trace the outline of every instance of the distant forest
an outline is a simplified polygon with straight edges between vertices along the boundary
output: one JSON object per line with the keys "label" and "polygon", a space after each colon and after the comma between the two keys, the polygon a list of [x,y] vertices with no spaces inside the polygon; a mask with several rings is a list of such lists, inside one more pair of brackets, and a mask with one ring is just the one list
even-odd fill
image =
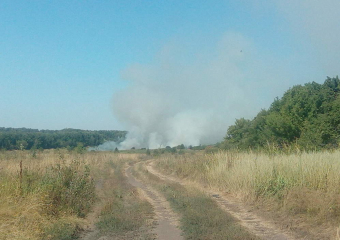
{"label": "distant forest", "polygon": [[125,139],[126,131],[106,130],[95,131],[74,129],[52,130],[43,130],[23,128],[6,128],[0,127],[0,149],[12,150],[21,149],[21,150],[40,149],[65,148],[72,149],[78,146],[86,147],[89,146],[96,146],[108,141],[113,141],[120,142]]}
{"label": "distant forest", "polygon": [[229,127],[224,141],[221,145],[226,149],[235,148],[243,149],[256,148],[261,148],[270,145],[274,145],[281,148],[295,144],[299,147],[309,150],[316,150],[326,148],[335,148],[339,146],[340,140],[340,81],[338,77],[332,78],[328,77],[322,85],[314,82],[303,85],[296,85],[285,92],[282,98],[276,98],[268,110],[261,110],[254,119],[250,120],[242,118],[236,120],[235,124]]}

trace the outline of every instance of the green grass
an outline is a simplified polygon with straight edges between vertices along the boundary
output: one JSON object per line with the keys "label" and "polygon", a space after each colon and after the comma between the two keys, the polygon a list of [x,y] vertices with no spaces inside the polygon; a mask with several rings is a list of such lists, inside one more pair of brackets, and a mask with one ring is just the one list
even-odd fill
{"label": "green grass", "polygon": [[78,235],[81,229],[72,221],[68,221],[64,219],[55,222],[48,226],[44,228],[44,231],[40,239],[59,240],[69,240],[78,239]]}

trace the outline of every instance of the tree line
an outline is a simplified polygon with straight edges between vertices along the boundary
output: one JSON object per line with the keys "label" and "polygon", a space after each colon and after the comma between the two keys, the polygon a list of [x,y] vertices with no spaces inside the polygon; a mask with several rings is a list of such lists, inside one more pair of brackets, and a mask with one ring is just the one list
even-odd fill
{"label": "tree line", "polygon": [[276,98],[267,111],[263,109],[251,120],[241,118],[236,120],[235,124],[229,127],[225,139],[220,145],[224,148],[228,149],[233,148],[245,149],[254,148],[261,148],[270,145],[274,145],[281,148],[295,144],[304,149],[311,150],[316,150],[324,148],[335,148],[339,146],[340,136],[340,81],[338,77],[333,78],[327,77],[323,84],[319,84],[314,82],[303,85],[296,85],[285,92],[282,98]]}
{"label": "tree line", "polygon": [[85,147],[90,146],[96,146],[108,141],[120,142],[124,140],[127,132],[126,131],[106,130],[95,131],[74,129],[52,130],[43,130],[24,128],[8,128],[0,127],[0,149],[11,150],[49,149],[56,148],[65,148],[72,149],[80,145]]}

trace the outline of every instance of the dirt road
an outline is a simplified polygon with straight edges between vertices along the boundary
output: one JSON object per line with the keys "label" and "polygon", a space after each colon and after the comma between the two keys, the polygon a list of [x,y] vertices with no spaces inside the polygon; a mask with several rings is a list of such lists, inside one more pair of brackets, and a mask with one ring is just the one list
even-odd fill
{"label": "dirt road", "polygon": [[[237,229],[234,235],[229,235],[228,239],[265,239],[272,240],[305,239],[296,236],[289,232],[284,231],[271,222],[258,216],[238,200],[222,193],[209,190],[197,184],[160,173],[153,165],[153,160],[135,162],[135,165],[122,168],[122,175],[127,185],[136,188],[144,200],[147,200],[153,207],[154,216],[151,220],[156,222],[155,228],[150,227],[148,231],[152,234],[153,238],[161,240],[180,240],[184,239],[183,235],[187,236],[188,232],[188,228],[196,232],[200,232],[199,239],[225,239],[226,235],[230,234],[232,230],[226,230],[233,224],[239,226],[252,235],[244,235]],[[169,203],[171,197],[164,195],[164,188],[173,190],[172,194],[176,200],[181,194],[187,197],[187,202],[182,199],[181,206],[185,206],[192,215],[190,220],[185,220],[185,214],[181,211],[174,212]],[[190,194],[187,189],[193,189],[203,195],[212,202],[217,202],[213,205],[200,205],[207,202],[199,196]],[[93,224],[92,231],[81,239],[87,240],[97,239],[97,232]],[[218,219],[217,215],[230,216],[230,221],[219,220],[211,225],[211,222],[204,222],[208,219]],[[194,228],[183,225],[183,220],[199,227],[200,228]],[[111,237],[101,235],[100,240],[104,240],[111,239]],[[172,189],[174,185],[181,186],[180,191],[176,193],[180,187],[176,190]],[[212,214],[207,214],[212,208],[217,210]],[[195,214],[203,209],[203,213],[199,216]],[[179,229],[180,221],[181,220],[183,232]],[[195,207],[194,205],[198,198],[200,202]],[[130,214],[135,215],[140,213],[137,211]],[[223,235],[218,233],[224,228]],[[201,232],[203,225],[205,228],[204,233]],[[189,236],[190,239],[197,239],[197,234],[195,238]],[[172,199],[171,206],[174,207]],[[210,231],[208,235],[203,234]],[[221,228],[216,227],[217,223]],[[201,220],[197,219],[201,216]]]}
{"label": "dirt road", "polygon": [[153,189],[134,177],[132,174],[132,168],[131,166],[126,169],[126,175],[129,183],[135,187],[139,188],[143,191],[145,196],[149,202],[153,205],[156,216],[157,225],[155,231],[159,240],[180,240],[185,239],[181,236],[181,232],[178,226],[179,218],[171,209],[168,202],[159,194]]}
{"label": "dirt road", "polygon": [[[262,239],[275,240],[289,240],[298,239],[288,232],[286,232],[278,228],[272,223],[261,218],[250,211],[240,202],[219,192],[213,192],[202,188],[201,186],[195,185],[195,187],[199,187],[213,198],[218,204],[222,209],[230,214],[238,220],[240,224],[246,228],[255,235]],[[152,174],[156,176],[163,180],[172,181],[183,185],[194,184],[172,177],[163,175],[154,168],[152,161],[148,161],[146,165],[147,170]]]}

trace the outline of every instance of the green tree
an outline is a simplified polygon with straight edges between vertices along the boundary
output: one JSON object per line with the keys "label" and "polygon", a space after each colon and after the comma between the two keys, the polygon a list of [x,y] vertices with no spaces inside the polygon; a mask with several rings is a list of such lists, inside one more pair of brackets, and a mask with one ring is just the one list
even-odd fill
{"label": "green tree", "polygon": [[236,120],[235,124],[228,128],[227,135],[224,142],[220,145],[226,148],[230,148],[235,147],[243,149],[261,147],[265,146],[267,142],[280,146],[298,143],[302,146],[309,149],[332,148],[339,145],[340,133],[340,100],[339,95],[340,91],[340,81],[338,77],[332,78],[328,77],[322,85],[315,82],[294,86],[286,91],[282,98],[276,98],[273,102],[268,110],[261,110],[257,116],[252,120],[247,120],[243,118]]}

